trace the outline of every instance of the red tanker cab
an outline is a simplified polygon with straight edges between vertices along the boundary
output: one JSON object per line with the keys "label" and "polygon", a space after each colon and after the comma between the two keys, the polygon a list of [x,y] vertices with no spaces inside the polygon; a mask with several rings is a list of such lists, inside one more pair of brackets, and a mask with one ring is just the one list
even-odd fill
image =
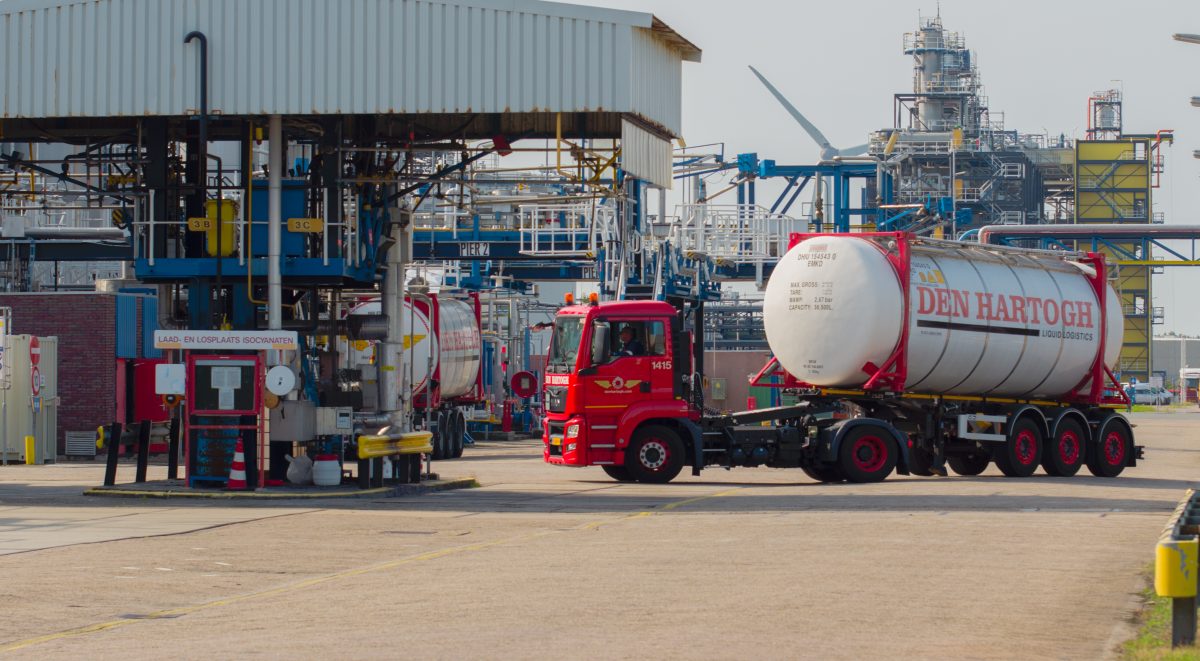
{"label": "red tanker cab", "polygon": [[560,310],[554,324],[545,376],[547,421],[548,457],[561,456],[564,464],[583,465],[605,458],[586,456],[581,453],[617,453],[617,431],[621,418],[633,405],[649,401],[673,401],[678,396],[673,357],[675,343],[671,337],[676,310],[662,302],[622,301],[593,306],[589,304],[566,307]]}

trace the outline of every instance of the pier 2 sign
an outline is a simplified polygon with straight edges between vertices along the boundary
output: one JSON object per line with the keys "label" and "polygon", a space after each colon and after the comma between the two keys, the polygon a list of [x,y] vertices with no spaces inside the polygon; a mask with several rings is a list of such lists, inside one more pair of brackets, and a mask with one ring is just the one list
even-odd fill
{"label": "pier 2 sign", "polygon": [[154,346],[158,349],[174,349],[191,350],[202,349],[225,350],[250,350],[254,351],[273,350],[299,350],[298,337],[296,331],[206,331],[184,330],[156,330],[154,334]]}

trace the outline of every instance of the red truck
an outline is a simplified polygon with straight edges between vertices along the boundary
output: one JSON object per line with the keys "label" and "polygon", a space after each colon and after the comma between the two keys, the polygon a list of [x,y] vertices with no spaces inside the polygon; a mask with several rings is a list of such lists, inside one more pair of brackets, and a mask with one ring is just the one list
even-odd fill
{"label": "red truck", "polygon": [[696,476],[705,466],[797,467],[819,482],[875,482],[895,472],[919,475],[945,474],[945,464],[961,475],[978,475],[993,462],[1008,477],[1030,476],[1040,465],[1049,475],[1072,476],[1084,465],[1096,476],[1114,477],[1143,457],[1129,422],[1116,410],[1127,403],[1109,368],[1120,345],[1120,312],[1104,276],[1103,256],[1013,249],[929,240],[901,233],[851,235],[797,235],[769,282],[763,311],[768,340],[776,356],[755,379],[765,385],[767,375],[798,398],[794,405],[722,415],[705,409],[702,398],[702,346],[692,330],[702,328],[703,304],[627,301],[565,306],[556,315],[544,380],[544,460],[550,464],[599,467],[619,481],[669,482],[687,465]]}

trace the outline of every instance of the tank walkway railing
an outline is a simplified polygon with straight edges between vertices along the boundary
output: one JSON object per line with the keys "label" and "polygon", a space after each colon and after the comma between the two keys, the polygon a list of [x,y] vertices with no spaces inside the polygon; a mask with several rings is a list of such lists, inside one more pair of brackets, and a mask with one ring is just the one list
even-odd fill
{"label": "tank walkway railing", "polygon": [[758,264],[773,263],[786,252],[791,233],[806,230],[807,224],[803,221],[770,211],[757,205],[716,205],[699,204],[679,206],[679,221],[672,229],[672,240],[684,254],[701,254],[716,261],[732,264]]}

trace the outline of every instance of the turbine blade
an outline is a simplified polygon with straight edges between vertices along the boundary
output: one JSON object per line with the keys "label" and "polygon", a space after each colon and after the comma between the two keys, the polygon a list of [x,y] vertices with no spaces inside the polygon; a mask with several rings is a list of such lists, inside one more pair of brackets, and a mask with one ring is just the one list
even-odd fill
{"label": "turbine blade", "polygon": [[840,150],[839,151],[838,155],[846,157],[855,156],[859,156],[867,153],[869,149],[869,143],[860,145]]}
{"label": "turbine blade", "polygon": [[754,67],[748,67],[760,81],[793,118],[823,150],[832,149],[832,145],[816,126],[811,123],[793,104]]}

